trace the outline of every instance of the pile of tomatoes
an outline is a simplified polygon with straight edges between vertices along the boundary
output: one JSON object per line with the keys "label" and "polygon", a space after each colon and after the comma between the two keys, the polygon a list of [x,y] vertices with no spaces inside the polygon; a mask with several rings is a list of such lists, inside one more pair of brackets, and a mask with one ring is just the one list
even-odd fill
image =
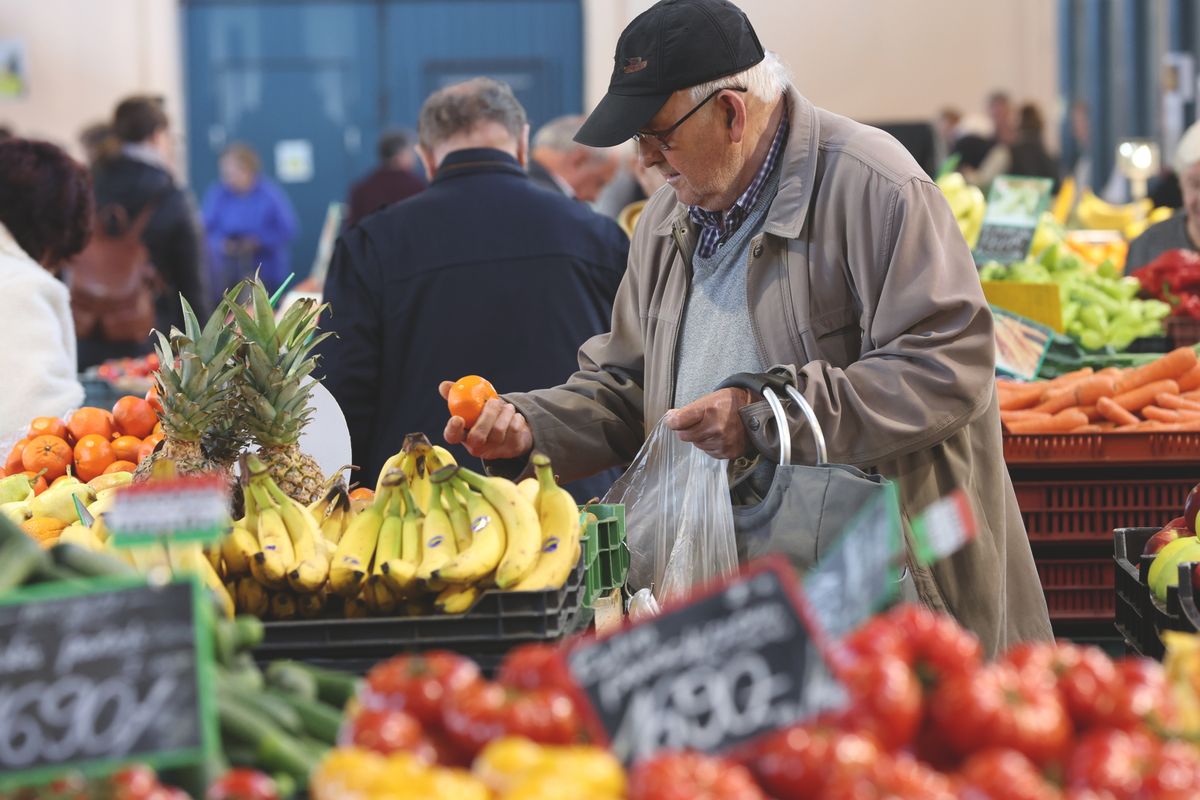
{"label": "pile of tomatoes", "polygon": [[158,414],[162,407],[152,389],[144,398],[130,395],[119,398],[111,410],[83,406],[65,419],[50,417],[35,418],[21,439],[9,451],[4,464],[4,475],[24,473],[35,479],[35,492],[39,493],[55,480],[70,473],[85,483],[104,473],[134,470],[139,462],[152,452],[164,435]]}
{"label": "pile of tomatoes", "polygon": [[1172,726],[1171,690],[1159,663],[1139,658],[1111,659],[1100,650],[1066,643],[1030,643],[1019,645],[994,662],[984,663],[979,642],[950,619],[913,606],[903,606],[873,619],[847,639],[838,656],[838,671],[849,690],[850,706],[841,712],[767,735],[728,761],[687,753],[665,753],[637,766],[630,778],[630,800],[702,797],[735,800],[839,800],[879,798],[938,800],[1178,800],[1200,797],[1200,751],[1193,744],[1165,739],[1158,733]]}

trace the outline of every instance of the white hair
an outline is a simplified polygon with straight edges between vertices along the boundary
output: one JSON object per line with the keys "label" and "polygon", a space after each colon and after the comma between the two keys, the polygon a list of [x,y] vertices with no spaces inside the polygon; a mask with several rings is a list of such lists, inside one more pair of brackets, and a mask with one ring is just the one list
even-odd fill
{"label": "white hair", "polygon": [[553,119],[546,123],[538,130],[533,138],[532,143],[535,147],[542,147],[561,152],[568,152],[582,145],[574,141],[574,137],[584,122],[585,117],[581,115],[565,115]]}
{"label": "white hair", "polygon": [[699,103],[711,94],[722,89],[741,87],[747,88],[748,93],[765,102],[772,102],[780,97],[791,83],[791,78],[788,69],[774,51],[766,51],[764,60],[741,72],[691,87],[689,91],[694,101]]}
{"label": "white hair", "polygon": [[1175,172],[1181,177],[1184,172],[1195,163],[1200,162],[1200,121],[1191,125],[1184,133],[1177,144],[1174,159]]}

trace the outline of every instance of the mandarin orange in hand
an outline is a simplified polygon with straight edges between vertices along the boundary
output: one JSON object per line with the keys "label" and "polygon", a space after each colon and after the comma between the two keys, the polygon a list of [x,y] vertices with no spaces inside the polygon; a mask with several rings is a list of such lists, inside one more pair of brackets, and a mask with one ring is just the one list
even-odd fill
{"label": "mandarin orange in hand", "polygon": [[67,423],[67,427],[69,435],[68,440],[76,443],[86,436],[93,434],[103,436],[106,440],[110,440],[114,431],[114,425],[112,415],[108,410],[92,407],[82,407],[73,413]]}
{"label": "mandarin orange in hand", "polygon": [[57,436],[65,440],[68,436],[67,424],[61,419],[54,417],[37,417],[31,423],[28,431],[26,435],[27,440],[42,435],[50,435]]}
{"label": "mandarin orange in hand", "polygon": [[124,396],[117,401],[112,410],[112,416],[117,428],[122,434],[142,438],[150,435],[158,421],[157,414],[152,404],[145,399],[133,396]]}
{"label": "mandarin orange in hand", "polygon": [[472,427],[478,419],[488,401],[498,397],[496,390],[488,380],[476,375],[468,375],[455,382],[448,392],[447,401],[451,415],[462,418],[467,428]]}
{"label": "mandarin orange in hand", "polygon": [[80,439],[74,447],[75,471],[77,476],[82,482],[87,482],[104,473],[105,469],[116,460],[112,447],[108,439],[98,434],[89,434]]}
{"label": "mandarin orange in hand", "polygon": [[72,463],[72,450],[66,441],[59,437],[51,435],[43,435],[32,438],[25,446],[22,452],[22,463],[25,471],[40,472],[45,469],[43,476],[48,482],[66,474],[68,466]]}

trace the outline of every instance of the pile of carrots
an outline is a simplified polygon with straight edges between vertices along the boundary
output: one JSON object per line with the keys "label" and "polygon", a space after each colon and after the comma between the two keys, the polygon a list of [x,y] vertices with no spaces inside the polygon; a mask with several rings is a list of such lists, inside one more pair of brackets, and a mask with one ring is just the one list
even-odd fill
{"label": "pile of carrots", "polygon": [[1125,369],[1109,368],[1094,372],[1090,367],[1069,373],[1050,381],[1027,383],[997,380],[1002,423],[1006,431],[1016,434],[1174,431],[1200,431],[1200,361],[1194,348],[1182,347],[1139,367]]}

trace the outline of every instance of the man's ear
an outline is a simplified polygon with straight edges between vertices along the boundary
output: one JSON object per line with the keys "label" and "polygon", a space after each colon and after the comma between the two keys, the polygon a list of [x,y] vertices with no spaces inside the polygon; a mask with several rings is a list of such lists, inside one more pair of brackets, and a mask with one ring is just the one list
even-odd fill
{"label": "man's ear", "polygon": [[530,127],[527,122],[523,127],[517,142],[517,147],[516,158],[521,167],[527,168],[529,155],[529,139]]}
{"label": "man's ear", "polygon": [[743,93],[730,90],[724,90],[717,99],[721,110],[725,116],[727,128],[732,141],[739,144],[744,138],[747,124],[748,112]]}
{"label": "man's ear", "polygon": [[417,154],[424,168],[426,174],[429,180],[433,179],[436,173],[437,165],[435,161],[433,153],[423,144],[417,144],[415,148]]}

